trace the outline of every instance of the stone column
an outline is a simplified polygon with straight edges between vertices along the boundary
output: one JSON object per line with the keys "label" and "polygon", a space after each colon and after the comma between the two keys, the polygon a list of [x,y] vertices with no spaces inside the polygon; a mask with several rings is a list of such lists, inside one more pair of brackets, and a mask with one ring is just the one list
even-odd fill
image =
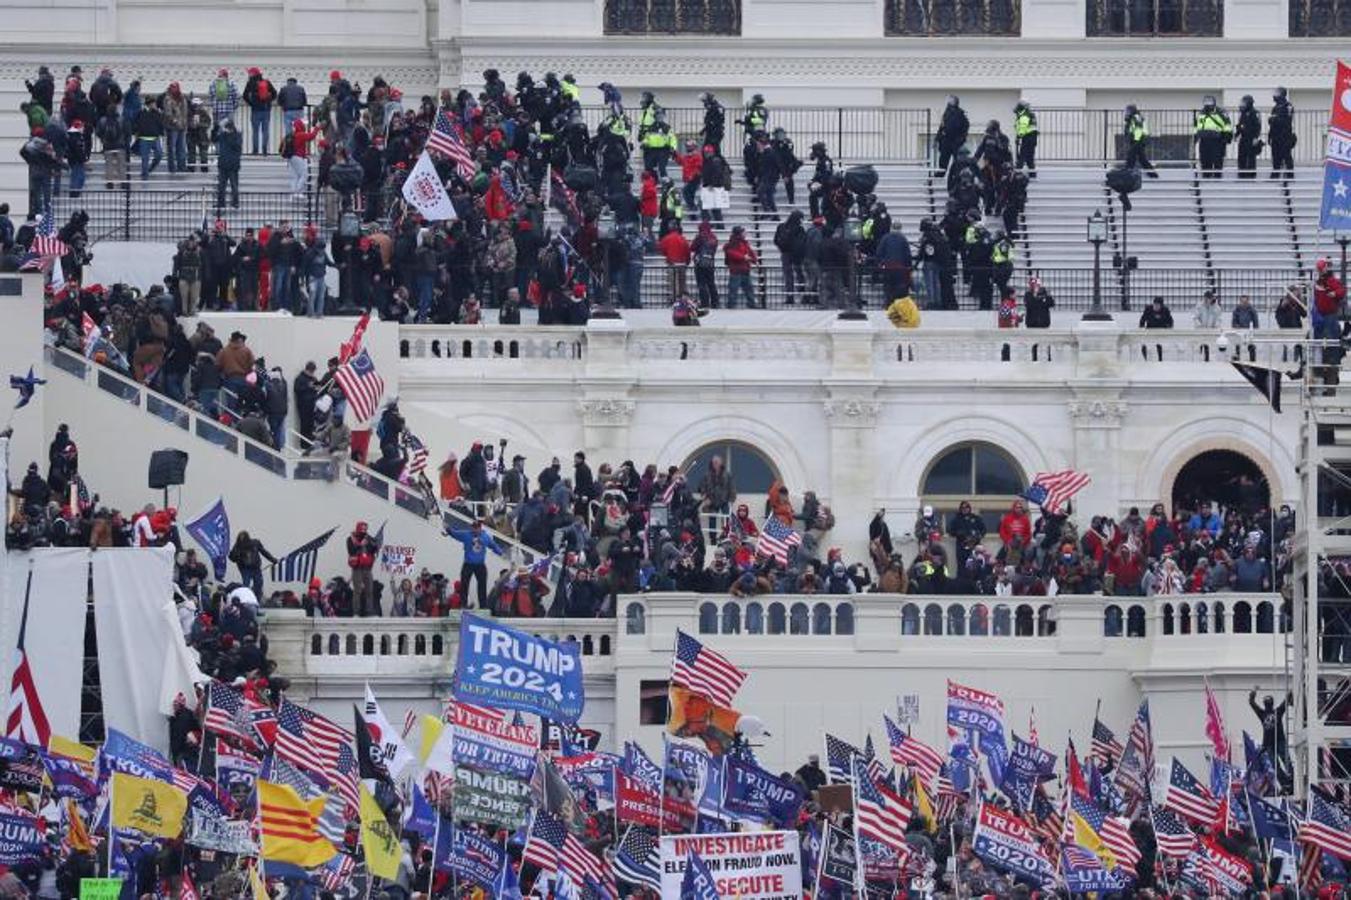
{"label": "stone column", "polygon": [[824,401],[823,408],[830,434],[830,482],[828,495],[822,492],[822,498],[836,514],[836,526],[828,536],[829,546],[840,546],[847,561],[867,561],[867,528],[876,493],[876,458],[875,425],[882,406],[875,399],[877,383],[873,360],[874,326],[868,320],[836,320],[831,327],[832,354],[831,375],[827,382],[828,397]]}
{"label": "stone column", "polygon": [[1103,513],[1117,515],[1121,495],[1120,448],[1120,429],[1128,407],[1121,397],[1126,383],[1121,376],[1119,364],[1120,328],[1112,321],[1081,321],[1075,328],[1077,345],[1076,376],[1070,383],[1072,396],[1066,405],[1074,435],[1073,466],[1092,476],[1092,482],[1076,495],[1074,505],[1081,531],[1088,526],[1088,516]]}

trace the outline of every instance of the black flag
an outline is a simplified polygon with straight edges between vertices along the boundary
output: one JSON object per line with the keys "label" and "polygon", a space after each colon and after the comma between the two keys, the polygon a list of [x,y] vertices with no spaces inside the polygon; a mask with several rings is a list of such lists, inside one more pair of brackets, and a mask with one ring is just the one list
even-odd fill
{"label": "black flag", "polygon": [[1277,413],[1281,413],[1281,373],[1277,370],[1244,363],[1233,362],[1234,368],[1268,400],[1273,410]]}
{"label": "black flag", "polygon": [[393,783],[385,761],[384,756],[378,743],[374,739],[359,708],[354,704],[355,729],[359,775],[363,779],[373,779],[387,783]]}

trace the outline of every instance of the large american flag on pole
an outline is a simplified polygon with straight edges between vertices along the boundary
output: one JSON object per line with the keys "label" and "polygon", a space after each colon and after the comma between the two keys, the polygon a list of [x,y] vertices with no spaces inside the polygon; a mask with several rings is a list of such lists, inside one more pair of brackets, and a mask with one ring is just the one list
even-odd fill
{"label": "large american flag on pole", "polygon": [[1218,809],[1218,801],[1175,756],[1172,761],[1169,781],[1163,805],[1202,825],[1209,826],[1214,822]]}
{"label": "large american flag on pole", "polygon": [[28,254],[23,260],[19,271],[47,271],[52,262],[67,253],[69,247],[56,235],[54,218],[50,201],[44,209],[37,223],[35,235],[30,244]]}
{"label": "large american flag on pole", "polygon": [[23,611],[15,656],[5,735],[43,748],[47,748],[51,735],[51,730],[37,688],[25,648],[26,627],[31,594],[32,574],[31,569],[28,574]]}
{"label": "large american flag on pole", "polygon": [[250,721],[250,714],[242,691],[229,685],[214,681],[207,686],[207,707],[204,719],[204,725],[207,730],[237,738],[248,746],[257,748],[259,744]]}
{"label": "large american flag on pole", "polygon": [[334,377],[348,402],[349,412],[347,417],[349,428],[363,425],[373,417],[384,394],[386,384],[379,375],[367,350],[363,349],[336,370]]}
{"label": "large american flag on pole", "polygon": [[1112,731],[1095,716],[1092,728],[1090,758],[1104,771],[1110,769],[1122,755],[1124,748]]}
{"label": "large american flag on pole", "polygon": [[700,641],[678,630],[676,646],[671,668],[671,683],[703,696],[720,706],[730,707],[736,694],[747,677],[747,673],[730,663],[726,658],[704,646]]}
{"label": "large american flag on pole", "polygon": [[278,729],[275,750],[278,757],[303,769],[320,774],[332,782],[339,781],[342,750],[345,746],[351,756],[352,733],[323,716],[283,698],[277,712]]}
{"label": "large american flag on pole", "polygon": [[474,175],[476,167],[472,156],[465,144],[460,126],[451,119],[445,109],[440,109],[426,143],[427,149],[449,158],[455,163],[458,174],[467,180]]}
{"label": "large american flag on pole", "polygon": [[781,565],[787,566],[790,550],[801,545],[803,536],[790,526],[783,523],[775,516],[770,516],[762,527],[757,543],[757,555],[771,557]]}
{"label": "large american flag on pole", "polygon": [[943,756],[937,751],[902,731],[888,716],[884,715],[884,722],[887,732],[891,758],[899,765],[907,766],[917,771],[926,783],[932,785],[939,773],[943,763]]}
{"label": "large american flag on pole", "polygon": [[1052,514],[1058,513],[1062,505],[1092,480],[1088,474],[1066,469],[1061,471],[1036,473],[1031,484],[1023,494],[1024,498],[1040,506],[1044,512]]}
{"label": "large american flag on pole", "polygon": [[1345,812],[1315,791],[1311,791],[1309,801],[1309,814],[1299,828],[1298,837],[1303,842],[1326,851],[1344,860],[1351,860],[1351,819]]}
{"label": "large american flag on pole", "polygon": [[853,781],[855,792],[855,812],[860,835],[875,839],[900,854],[909,853],[905,837],[913,809],[909,802],[895,793],[875,783],[867,770],[866,763],[862,758],[855,756],[851,761]]}

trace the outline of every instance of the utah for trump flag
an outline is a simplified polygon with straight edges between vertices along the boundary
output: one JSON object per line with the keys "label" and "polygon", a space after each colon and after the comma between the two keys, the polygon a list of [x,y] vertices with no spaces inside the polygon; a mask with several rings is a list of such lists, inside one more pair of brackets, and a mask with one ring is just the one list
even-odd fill
{"label": "utah for trump flag", "polygon": [[428,152],[424,150],[402,187],[403,198],[421,213],[424,219],[431,221],[454,220],[458,218],[453,205],[442,183]]}

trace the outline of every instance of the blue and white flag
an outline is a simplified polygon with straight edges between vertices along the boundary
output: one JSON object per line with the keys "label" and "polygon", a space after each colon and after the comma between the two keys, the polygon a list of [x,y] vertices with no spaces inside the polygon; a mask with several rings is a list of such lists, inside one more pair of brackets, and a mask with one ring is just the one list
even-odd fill
{"label": "blue and white flag", "polygon": [[662,786],[662,772],[661,767],[651,760],[639,744],[634,741],[626,741],[624,747],[624,753],[620,766],[621,771],[633,778],[641,782],[655,793],[660,793]]}
{"label": "blue and white flag", "polygon": [[204,550],[211,562],[215,579],[220,582],[225,579],[231,539],[230,524],[222,496],[218,498],[210,507],[197,517],[184,525],[185,529]]}
{"label": "blue and white flag", "polygon": [[792,782],[781,779],[756,766],[728,756],[725,761],[726,781],[724,805],[729,815],[783,828],[793,828],[805,798],[802,788]]}
{"label": "blue and white flag", "polygon": [[431,837],[435,834],[436,822],[436,813],[426,799],[424,794],[420,787],[413,785],[411,799],[406,808],[403,826],[403,831],[420,834],[425,837]]}
{"label": "blue and white flag", "polygon": [[585,703],[580,645],[574,641],[559,642],[540,638],[488,619],[466,614],[461,621],[459,656],[453,688],[455,699],[502,709],[513,709],[572,724],[576,723]]}

